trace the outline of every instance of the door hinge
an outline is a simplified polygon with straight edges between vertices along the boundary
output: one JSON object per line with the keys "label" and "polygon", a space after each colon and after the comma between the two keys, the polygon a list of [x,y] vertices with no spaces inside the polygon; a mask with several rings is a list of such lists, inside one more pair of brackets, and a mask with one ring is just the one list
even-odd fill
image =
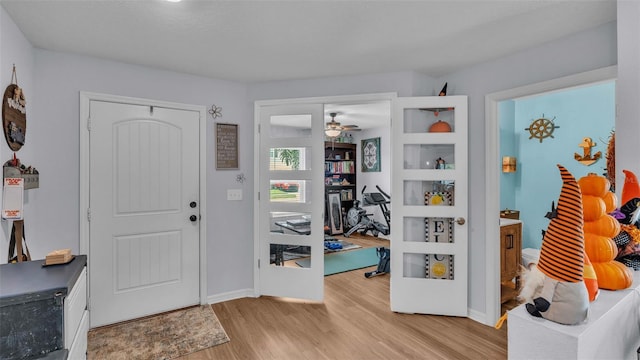
{"label": "door hinge", "polygon": [[262,132],[261,131],[261,126],[262,125],[258,124],[258,133]]}
{"label": "door hinge", "polygon": [[90,222],[91,220],[91,210],[89,207],[87,210],[87,221]]}
{"label": "door hinge", "polygon": [[258,201],[260,200],[260,193],[259,191],[257,195]]}
{"label": "door hinge", "polygon": [[261,265],[260,260],[260,259],[258,259],[258,268],[260,268],[260,263]]}
{"label": "door hinge", "polygon": [[87,131],[91,131],[91,118],[90,115],[87,119]]}

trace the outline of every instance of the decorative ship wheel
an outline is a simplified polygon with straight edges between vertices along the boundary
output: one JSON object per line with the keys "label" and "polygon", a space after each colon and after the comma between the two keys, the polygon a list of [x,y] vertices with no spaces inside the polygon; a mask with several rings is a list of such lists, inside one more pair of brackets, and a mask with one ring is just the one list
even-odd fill
{"label": "decorative ship wheel", "polygon": [[552,132],[553,134],[554,129],[559,128],[559,126],[555,125],[553,121],[556,118],[550,119],[545,118],[543,113],[543,115],[541,118],[534,120],[529,127],[524,129],[529,131],[531,135],[530,135],[529,139],[536,138],[542,143],[543,139],[549,137],[553,138]]}

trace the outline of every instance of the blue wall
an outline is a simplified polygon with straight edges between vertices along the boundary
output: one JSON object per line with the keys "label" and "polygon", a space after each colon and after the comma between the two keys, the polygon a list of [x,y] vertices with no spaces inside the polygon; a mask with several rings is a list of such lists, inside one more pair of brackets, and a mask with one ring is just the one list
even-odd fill
{"label": "blue wall", "polygon": [[[518,156],[518,137],[515,136],[515,100],[507,100],[498,103],[498,112],[500,132],[500,156],[501,160],[505,156]],[[500,197],[500,209],[516,209],[515,193],[517,185],[519,185],[519,177],[517,172],[515,173],[501,173],[500,180],[500,186],[501,190]],[[518,163],[516,167],[521,167]],[[517,159],[520,162],[519,156]]]}
{"label": "blue wall", "polygon": [[[543,216],[550,210],[552,201],[557,201],[561,186],[560,176],[556,164],[562,164],[578,179],[590,173],[604,174],[606,166],[605,158],[608,138],[615,125],[615,82],[609,82],[591,86],[511,101],[515,104],[501,104],[500,110],[507,112],[512,108],[514,112],[500,118],[501,128],[501,146],[506,150],[513,151],[518,160],[518,169],[516,173],[501,174],[501,206],[519,210],[523,226],[523,247],[541,248],[541,231],[547,228],[550,221]],[[541,142],[536,138],[528,139],[531,135],[527,129],[533,120],[540,118],[544,113],[544,118],[553,119],[558,128],[553,131],[553,138],[547,137]],[[586,166],[574,159],[574,153],[583,154],[583,149],[578,146],[585,137],[589,137],[597,144],[592,150],[592,155],[601,150],[602,158],[590,166]],[[514,125],[512,134],[507,133],[510,126],[502,123],[512,120]]]}

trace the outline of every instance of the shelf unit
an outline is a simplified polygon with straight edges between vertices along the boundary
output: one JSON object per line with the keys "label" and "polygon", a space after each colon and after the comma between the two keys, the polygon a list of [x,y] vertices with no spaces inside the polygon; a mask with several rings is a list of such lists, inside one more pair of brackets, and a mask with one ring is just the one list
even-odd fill
{"label": "shelf unit", "polygon": [[348,143],[325,142],[325,193],[340,193],[342,213],[345,214],[353,206],[353,202],[356,198],[356,175],[357,171],[356,156],[356,144]]}

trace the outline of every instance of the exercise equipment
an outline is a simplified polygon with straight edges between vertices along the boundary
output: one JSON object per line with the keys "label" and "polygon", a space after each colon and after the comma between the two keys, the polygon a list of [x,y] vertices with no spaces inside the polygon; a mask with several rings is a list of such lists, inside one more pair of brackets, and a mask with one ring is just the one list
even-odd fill
{"label": "exercise equipment", "polygon": [[378,247],[376,250],[379,260],[378,266],[376,270],[369,272],[367,272],[363,275],[367,278],[388,273],[390,273],[390,249],[383,247]]}
{"label": "exercise equipment", "polygon": [[391,197],[376,185],[378,192],[365,193],[366,187],[365,185],[362,190],[362,206],[379,206],[385,219],[386,224],[380,222],[373,219],[373,214],[367,213],[360,205],[360,200],[354,200],[354,205],[347,213],[347,222],[350,228],[343,236],[348,237],[355,232],[359,231],[363,235],[370,231],[372,235],[377,237],[381,233],[384,235],[390,235],[390,211],[386,205],[390,203]]}

